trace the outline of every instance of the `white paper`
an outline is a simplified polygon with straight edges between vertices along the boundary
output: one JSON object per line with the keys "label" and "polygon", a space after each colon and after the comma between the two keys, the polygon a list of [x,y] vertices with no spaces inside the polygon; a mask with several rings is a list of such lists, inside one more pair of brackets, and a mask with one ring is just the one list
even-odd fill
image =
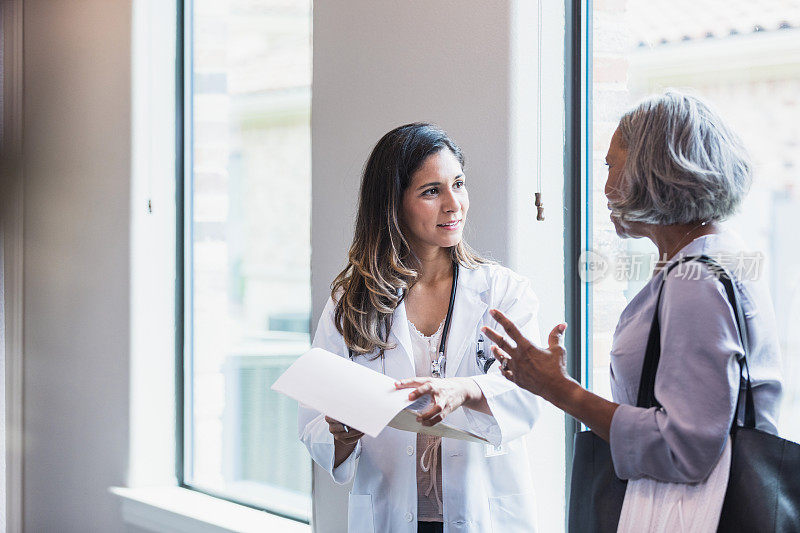
{"label": "white paper", "polygon": [[440,422],[432,426],[424,426],[416,420],[417,413],[409,409],[403,409],[390,421],[388,425],[393,428],[416,433],[468,441],[485,444],[489,441],[475,434],[454,427],[449,425],[444,422]]}
{"label": "white paper", "polygon": [[[307,406],[362,432],[374,438],[389,424],[398,429],[484,443],[485,439],[442,423],[428,428],[416,422],[416,412],[423,410],[430,401],[430,396],[425,396],[413,402],[407,399],[410,389],[394,389],[394,379],[325,350],[314,348],[297,359],[275,382],[271,388],[290,397]],[[414,410],[402,411],[409,406]]]}

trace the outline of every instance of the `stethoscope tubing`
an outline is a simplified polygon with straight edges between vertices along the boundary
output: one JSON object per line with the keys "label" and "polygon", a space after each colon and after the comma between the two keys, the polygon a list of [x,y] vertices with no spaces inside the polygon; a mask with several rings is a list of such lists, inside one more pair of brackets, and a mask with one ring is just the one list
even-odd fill
{"label": "stethoscope tubing", "polygon": [[441,377],[445,374],[446,360],[446,348],[448,335],[455,303],[459,270],[458,264],[453,262],[453,275],[449,305],[442,331],[438,352],[438,356],[437,360],[431,362],[431,374],[435,377]]}
{"label": "stethoscope tubing", "polygon": [[[432,374],[436,377],[441,377],[444,375],[446,366],[446,353],[447,339],[455,305],[459,272],[459,263],[453,262],[453,275],[449,305],[442,330],[442,334],[438,350],[438,360],[432,363]],[[488,358],[483,354],[482,345],[483,339],[481,335],[478,348],[479,352],[478,357],[483,356],[479,361],[484,372],[488,372],[488,367],[494,362],[494,358]],[[382,350],[380,356],[382,373],[386,376],[385,358],[385,354]]]}

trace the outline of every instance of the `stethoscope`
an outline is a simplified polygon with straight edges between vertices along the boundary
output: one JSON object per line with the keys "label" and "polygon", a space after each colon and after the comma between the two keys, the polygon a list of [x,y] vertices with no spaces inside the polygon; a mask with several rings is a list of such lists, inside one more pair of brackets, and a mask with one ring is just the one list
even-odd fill
{"label": "stethoscope", "polygon": [[[458,263],[453,263],[453,277],[450,297],[448,309],[442,330],[442,334],[437,354],[437,359],[431,361],[431,375],[438,378],[444,376],[446,365],[446,345],[450,326],[454,309],[458,280],[459,268]],[[484,349],[484,340],[482,335],[479,335],[477,342],[476,355],[476,362],[481,370],[486,374],[496,359],[490,355],[487,355]],[[385,353],[381,351],[381,361],[382,373],[386,375],[385,362]]]}
{"label": "stethoscope", "polygon": [[479,335],[477,342],[476,355],[476,361],[480,369],[486,374],[491,366],[496,360],[491,354],[487,356],[484,350],[484,340],[482,335]]}
{"label": "stethoscope", "polygon": [[445,373],[446,361],[446,344],[454,307],[459,269],[457,263],[453,263],[453,275],[450,298],[449,305],[442,331],[438,352],[438,358],[431,362],[431,375],[434,377],[441,377]]}

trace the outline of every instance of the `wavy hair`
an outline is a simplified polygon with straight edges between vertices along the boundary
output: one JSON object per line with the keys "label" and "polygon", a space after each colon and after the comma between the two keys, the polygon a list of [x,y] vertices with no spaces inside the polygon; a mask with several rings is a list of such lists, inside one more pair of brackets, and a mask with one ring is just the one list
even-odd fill
{"label": "wavy hair", "polygon": [[[412,175],[418,170],[426,158],[444,149],[450,150],[463,167],[464,160],[461,148],[441,129],[429,123],[414,123],[401,126],[385,134],[374,147],[363,170],[353,242],[350,248],[348,263],[331,284],[332,297],[336,303],[334,319],[336,327],[352,354],[366,354],[378,349],[377,357],[394,347],[387,342],[394,311],[418,278],[420,264],[403,232],[400,217],[403,194],[410,184]],[[463,241],[450,248],[453,262],[469,269],[487,262]]]}
{"label": "wavy hair", "polygon": [[623,116],[619,124],[622,145],[629,151],[621,179],[622,199],[609,202],[612,210],[625,220],[664,225],[689,223],[695,221],[716,221],[723,220],[734,214],[749,190],[752,180],[752,166],[748,153],[739,137],[708,104],[697,97],[669,89],[665,93],[647,98]]}

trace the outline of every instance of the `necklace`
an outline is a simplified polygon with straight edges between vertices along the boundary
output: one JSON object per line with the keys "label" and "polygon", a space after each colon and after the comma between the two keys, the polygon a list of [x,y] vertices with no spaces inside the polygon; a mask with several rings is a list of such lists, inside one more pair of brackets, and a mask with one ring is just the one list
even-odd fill
{"label": "necklace", "polygon": [[680,250],[688,236],[698,229],[705,226],[711,221],[706,220],[692,228],[687,232],[683,236],[678,242],[676,246],[667,254],[663,258],[662,263],[666,264],[667,261],[673,257],[676,252]]}

